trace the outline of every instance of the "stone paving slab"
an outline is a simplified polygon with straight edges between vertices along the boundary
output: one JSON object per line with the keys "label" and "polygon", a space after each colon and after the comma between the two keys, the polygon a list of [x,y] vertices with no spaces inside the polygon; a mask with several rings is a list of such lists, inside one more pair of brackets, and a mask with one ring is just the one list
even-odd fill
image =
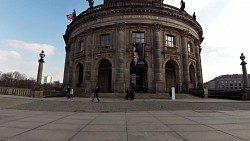
{"label": "stone paving slab", "polygon": [[247,130],[225,130],[224,132],[228,134],[233,135],[235,136],[249,141],[250,139],[250,130],[249,129]]}
{"label": "stone paving slab", "polygon": [[239,137],[235,136],[234,135],[225,133],[221,131],[217,131],[215,130],[213,131],[206,131],[190,132],[177,132],[178,134],[179,135],[186,139],[184,140],[191,141],[242,141],[243,139]]}
{"label": "stone paving slab", "polygon": [[185,141],[185,139],[183,138],[175,132],[130,132],[128,136],[128,141]]}
{"label": "stone paving slab", "polygon": [[125,132],[80,132],[72,138],[71,141],[127,141],[127,133]]}
{"label": "stone paving slab", "polygon": [[[0,141],[90,141],[164,141],[168,140],[173,141],[243,141],[250,140],[250,110],[243,110],[249,108],[249,102],[235,102],[225,101],[221,102],[217,101],[207,102],[195,102],[191,100],[181,101],[157,100],[144,100],[126,101],[122,99],[102,99],[102,103],[94,103],[89,101],[90,99],[73,98],[70,102],[64,98],[41,99],[23,98],[2,98],[0,95],[0,101],[4,101],[5,105],[0,105]],[[83,111],[87,105],[91,112]],[[133,109],[135,110],[128,110],[125,108]]]}
{"label": "stone paving slab", "polygon": [[[32,140],[51,141],[132,141],[164,141],[166,140],[177,141],[237,141],[250,140],[250,130],[248,126],[250,123],[250,118],[244,118],[244,122],[234,122],[241,118],[241,115],[250,116],[249,111],[220,111],[221,114],[216,114],[217,111],[213,114],[204,115],[204,112],[197,112],[194,117],[187,112],[194,113],[197,111],[186,111],[182,113],[179,111],[159,111],[115,113],[87,113],[65,112],[41,112],[42,116],[38,111],[34,111],[3,109],[5,110],[0,110],[0,121],[6,121],[4,122],[0,122],[0,141],[28,141]],[[11,114],[12,120],[6,120]],[[235,112],[239,113],[239,115],[232,114]],[[214,111],[205,111],[211,113]],[[201,122],[205,120],[207,122]],[[217,122],[211,122],[215,120]]]}

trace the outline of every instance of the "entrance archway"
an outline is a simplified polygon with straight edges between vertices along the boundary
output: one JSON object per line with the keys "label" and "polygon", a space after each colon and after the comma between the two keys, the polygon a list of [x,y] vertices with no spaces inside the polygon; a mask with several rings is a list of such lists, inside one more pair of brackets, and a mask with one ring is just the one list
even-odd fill
{"label": "entrance archway", "polygon": [[[130,72],[131,78],[130,82],[133,83],[135,82],[136,86],[136,91],[139,92],[147,92],[148,86],[147,68],[147,63],[148,62],[144,61],[144,65],[139,65],[135,66],[134,63],[134,61],[131,61],[130,66]],[[135,78],[132,77],[134,74]],[[133,80],[134,79],[136,80]]]}
{"label": "entrance archway", "polygon": [[79,63],[76,68],[76,78],[75,76],[76,80],[76,86],[79,87],[80,87],[83,82],[83,79],[84,75],[83,77],[84,68],[82,64],[80,63]]}
{"label": "entrance archway", "polygon": [[169,61],[165,64],[165,72],[166,88],[167,93],[171,88],[171,87],[175,87],[177,91],[178,89],[178,81],[177,83],[178,77],[178,67],[174,61],[171,60]]}
{"label": "entrance archway", "polygon": [[100,92],[108,93],[111,92],[111,88],[112,72],[112,65],[110,61],[106,59],[103,59],[99,65],[98,77],[98,81],[100,88]]}

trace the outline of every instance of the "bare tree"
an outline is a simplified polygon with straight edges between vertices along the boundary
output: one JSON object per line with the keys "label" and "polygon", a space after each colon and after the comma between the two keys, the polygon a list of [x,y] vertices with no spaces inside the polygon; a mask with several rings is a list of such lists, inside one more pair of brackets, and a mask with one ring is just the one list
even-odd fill
{"label": "bare tree", "polygon": [[[31,77],[32,78],[27,79],[27,75],[26,74],[22,74],[18,72],[10,72],[4,73],[0,72],[0,86],[7,87],[23,88],[34,89],[35,87],[36,79]],[[43,86],[44,90],[52,91],[53,90],[60,90],[61,86],[59,80],[57,83],[53,84],[44,84]]]}
{"label": "bare tree", "polygon": [[3,73],[1,76],[1,83],[2,81],[1,85],[4,86],[11,87],[13,82],[12,76],[12,72],[6,72],[8,73]]}
{"label": "bare tree", "polygon": [[18,73],[20,72],[13,72],[12,76],[14,78],[12,79],[19,80],[23,80],[27,79],[27,76],[24,74]]}
{"label": "bare tree", "polygon": [[33,85],[34,81],[32,80],[28,80],[26,75],[24,74],[22,74],[18,72],[9,72],[5,73],[1,73],[0,78],[0,86],[10,87],[14,87],[27,88],[33,87]]}

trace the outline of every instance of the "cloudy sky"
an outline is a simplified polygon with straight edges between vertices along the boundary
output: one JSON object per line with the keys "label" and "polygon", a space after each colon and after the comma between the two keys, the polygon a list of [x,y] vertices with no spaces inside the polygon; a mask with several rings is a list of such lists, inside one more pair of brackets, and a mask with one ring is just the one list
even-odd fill
{"label": "cloudy sky", "polygon": [[[0,26],[0,72],[6,72],[17,71],[31,77],[36,78],[39,56],[38,54],[43,50],[45,51],[44,75],[49,75],[62,82],[63,78],[65,55],[65,46],[62,35],[63,35],[67,26],[70,22],[66,18],[67,14],[72,13],[73,9],[76,9],[77,14],[87,9],[89,3],[85,0],[0,0],[0,15],[1,19]],[[241,60],[239,58],[240,54],[244,53],[246,57],[246,62],[250,62],[250,46],[248,42],[250,39],[249,32],[250,34],[250,3],[246,0],[184,0],[186,3],[186,11],[191,14],[196,11],[197,20],[203,28],[205,39],[202,44],[202,62],[204,83],[220,75],[227,74],[235,74],[242,73],[240,64]],[[180,7],[180,0],[164,0],[164,3],[178,7]],[[103,0],[95,0],[95,5],[103,3]],[[249,63],[246,68],[250,71],[250,70]]]}

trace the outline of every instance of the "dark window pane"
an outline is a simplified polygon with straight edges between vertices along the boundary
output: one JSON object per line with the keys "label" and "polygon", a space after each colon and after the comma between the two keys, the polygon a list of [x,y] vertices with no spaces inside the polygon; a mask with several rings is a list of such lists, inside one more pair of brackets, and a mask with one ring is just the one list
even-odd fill
{"label": "dark window pane", "polygon": [[145,43],[145,33],[143,32],[133,32],[132,37],[132,42],[135,43]]}
{"label": "dark window pane", "polygon": [[110,39],[111,41],[110,37],[111,38],[110,34],[102,34],[104,35],[100,35],[100,45],[103,46],[110,46],[110,41],[111,43]]}

